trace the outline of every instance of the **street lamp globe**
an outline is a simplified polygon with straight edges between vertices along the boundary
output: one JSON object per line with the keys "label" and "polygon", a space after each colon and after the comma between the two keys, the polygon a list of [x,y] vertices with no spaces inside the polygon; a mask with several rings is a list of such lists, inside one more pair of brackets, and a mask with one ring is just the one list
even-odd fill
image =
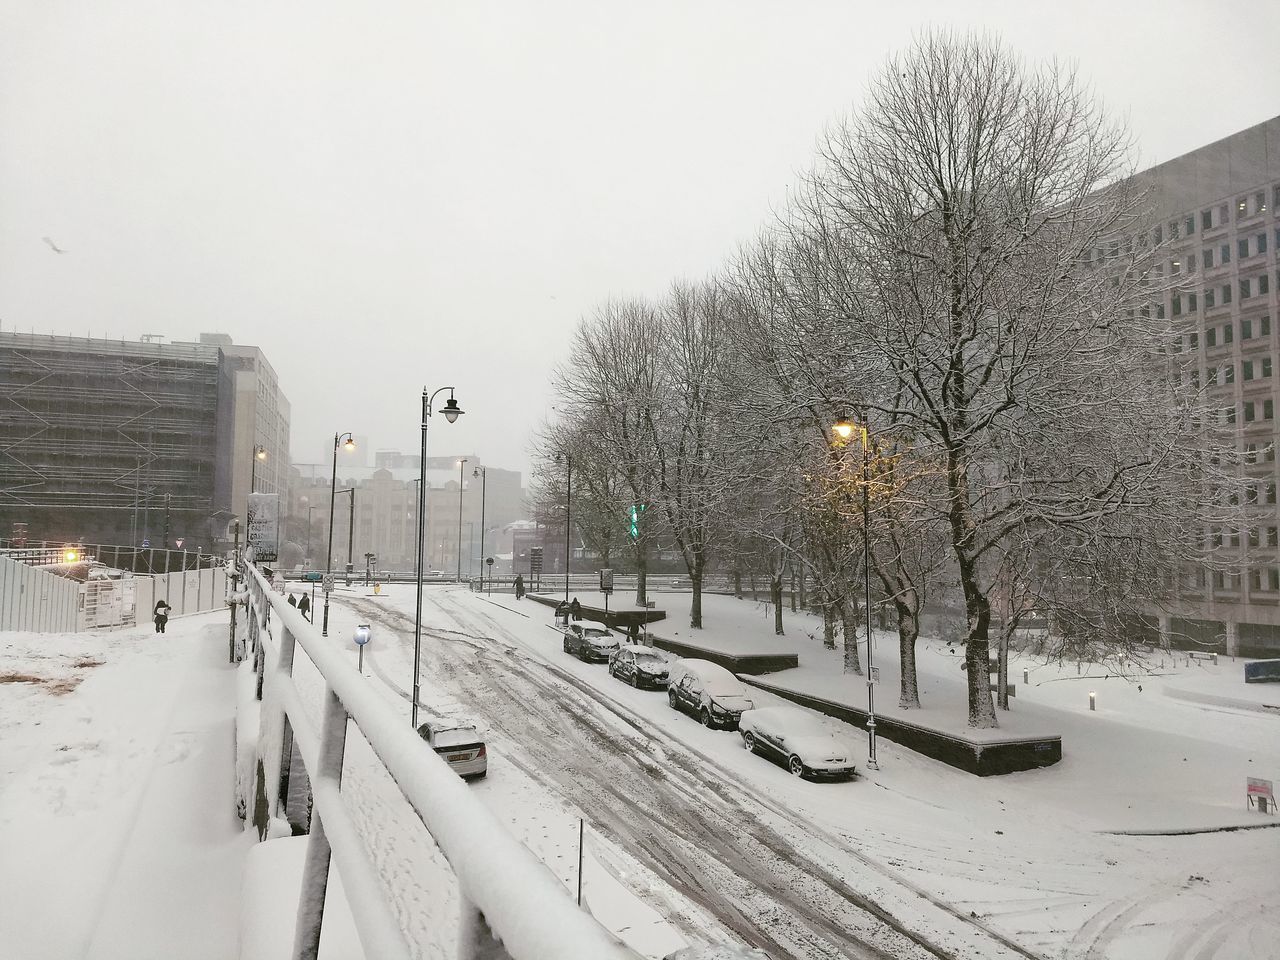
{"label": "street lamp globe", "polygon": [[832,426],[833,433],[841,440],[849,440],[853,435],[856,428],[852,420],[846,416],[840,416]]}
{"label": "street lamp globe", "polygon": [[440,411],[449,423],[456,422],[457,418],[465,412],[458,406],[456,400],[451,396],[446,402],[444,408]]}

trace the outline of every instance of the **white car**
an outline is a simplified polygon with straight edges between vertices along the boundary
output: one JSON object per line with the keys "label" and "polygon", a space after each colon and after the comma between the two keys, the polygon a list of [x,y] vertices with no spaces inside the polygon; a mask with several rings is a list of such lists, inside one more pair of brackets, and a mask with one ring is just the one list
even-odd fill
{"label": "white car", "polygon": [[608,662],[620,645],[618,638],[606,628],[592,624],[580,622],[573,622],[563,629],[563,651],[577,657],[585,662]]}
{"label": "white car", "polygon": [[464,779],[483,779],[487,774],[487,748],[476,726],[469,723],[441,718],[428,720],[419,726],[418,732],[425,742]]}
{"label": "white car", "polygon": [[853,758],[856,746],[852,739],[835,733],[828,722],[811,711],[795,707],[771,707],[745,711],[739,719],[739,728],[746,749],[781,762],[794,776],[833,779],[852,779],[856,773]]}

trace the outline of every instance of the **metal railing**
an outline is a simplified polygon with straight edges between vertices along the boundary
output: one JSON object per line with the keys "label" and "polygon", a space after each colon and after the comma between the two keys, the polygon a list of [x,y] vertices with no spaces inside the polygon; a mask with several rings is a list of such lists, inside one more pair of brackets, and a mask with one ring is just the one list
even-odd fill
{"label": "metal railing", "polygon": [[[563,960],[637,960],[637,956],[576,905],[552,873],[473,796],[468,786],[422,740],[403,714],[395,710],[348,661],[332,640],[325,637],[248,565],[249,636],[259,673],[262,703],[256,797],[269,798],[270,816],[279,816],[282,779],[289,763],[284,746],[286,720],[312,786],[313,806],[292,957],[317,957],[331,857],[336,862],[365,954],[379,960],[409,959],[411,949],[382,892],[371,856],[343,799],[342,776],[348,721],[352,720],[448,861],[457,881],[460,907],[456,960],[538,960],[552,955]],[[294,682],[292,663],[299,646],[324,680],[321,721],[315,730]]]}

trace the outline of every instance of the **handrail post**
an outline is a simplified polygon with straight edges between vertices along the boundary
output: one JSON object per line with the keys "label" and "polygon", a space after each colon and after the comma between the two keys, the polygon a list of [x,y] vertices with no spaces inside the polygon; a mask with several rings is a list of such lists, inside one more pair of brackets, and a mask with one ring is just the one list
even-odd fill
{"label": "handrail post", "polygon": [[[301,886],[295,932],[293,960],[315,960],[318,956],[331,856],[331,848],[319,811],[313,811]],[[326,690],[320,736],[320,753],[313,783],[327,782],[338,788],[341,783],[348,715],[331,686],[326,685]]]}

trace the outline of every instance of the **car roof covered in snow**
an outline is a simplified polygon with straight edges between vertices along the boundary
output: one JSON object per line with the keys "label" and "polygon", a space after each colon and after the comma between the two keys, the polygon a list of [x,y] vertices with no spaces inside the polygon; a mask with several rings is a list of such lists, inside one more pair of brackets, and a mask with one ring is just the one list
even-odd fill
{"label": "car roof covered in snow", "polygon": [[620,647],[620,650],[630,652],[639,655],[648,655],[658,657],[665,660],[671,659],[663,650],[640,644],[625,644]]}
{"label": "car roof covered in snow", "polygon": [[745,687],[732,672],[719,665],[707,660],[692,658],[678,660],[673,670],[673,676],[691,673],[700,678],[711,692],[721,692],[725,694],[744,694]]}

